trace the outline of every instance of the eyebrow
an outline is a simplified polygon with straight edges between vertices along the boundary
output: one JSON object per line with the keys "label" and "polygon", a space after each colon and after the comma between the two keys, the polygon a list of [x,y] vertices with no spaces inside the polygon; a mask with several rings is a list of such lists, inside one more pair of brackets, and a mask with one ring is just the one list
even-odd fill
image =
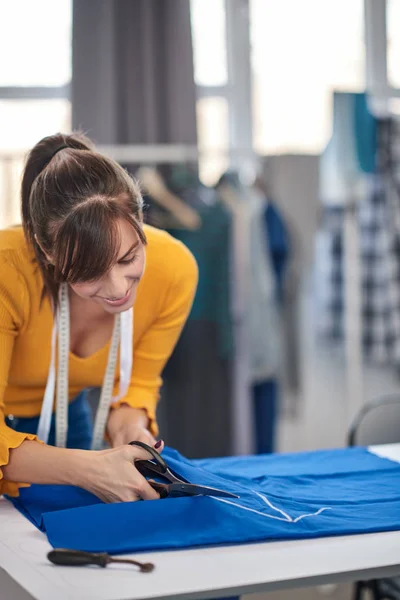
{"label": "eyebrow", "polygon": [[133,251],[137,249],[139,245],[139,241],[136,241],[130,248],[123,256],[118,258],[118,262],[123,260],[129,256],[132,252]]}

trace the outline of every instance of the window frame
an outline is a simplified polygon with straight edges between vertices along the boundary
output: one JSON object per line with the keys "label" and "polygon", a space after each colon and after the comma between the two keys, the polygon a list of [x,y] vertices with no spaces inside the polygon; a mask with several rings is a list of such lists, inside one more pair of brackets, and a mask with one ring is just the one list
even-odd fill
{"label": "window frame", "polygon": [[19,100],[24,99],[29,100],[36,99],[34,100],[47,99],[62,99],[71,100],[71,84],[69,83],[61,86],[0,86],[0,100]]}
{"label": "window frame", "polygon": [[388,78],[387,57],[388,38],[387,33],[387,0],[382,1],[370,0],[364,0],[365,37],[366,55],[366,87],[367,91],[371,96],[375,104],[375,109],[379,112],[386,114],[390,112],[388,104],[389,100],[393,98],[400,98],[400,89],[391,85]]}
{"label": "window frame", "polygon": [[255,155],[253,147],[253,130],[251,54],[250,37],[250,13],[249,0],[224,0],[226,40],[227,74],[227,83],[219,85],[208,86],[196,84],[197,99],[208,97],[223,97],[228,105],[228,162],[230,168],[238,168],[243,169],[247,165],[252,169],[255,159]]}

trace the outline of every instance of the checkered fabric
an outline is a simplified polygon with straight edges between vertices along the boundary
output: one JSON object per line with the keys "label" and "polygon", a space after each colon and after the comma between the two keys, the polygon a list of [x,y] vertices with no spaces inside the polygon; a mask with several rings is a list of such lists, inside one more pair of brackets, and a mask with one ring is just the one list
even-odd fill
{"label": "checkered fabric", "polygon": [[[400,365],[400,198],[394,165],[400,163],[394,157],[395,150],[392,129],[389,141],[391,149],[389,154],[387,142],[381,147],[381,174],[371,177],[371,197],[358,205],[358,217],[360,236],[360,251],[362,286],[362,305],[363,345],[366,357],[378,363]],[[325,221],[325,228],[329,241],[330,258],[327,276],[327,291],[325,297],[325,317],[323,321],[323,333],[334,339],[342,339],[344,332],[343,229],[344,209],[328,209]],[[381,136],[388,137],[387,122],[382,127]]]}
{"label": "checkered fabric", "polygon": [[320,302],[319,331],[323,336],[333,340],[341,340],[344,334],[343,325],[344,300],[343,277],[343,208],[329,208],[324,209],[323,230],[320,237],[317,258],[318,279],[317,283],[319,290]]}

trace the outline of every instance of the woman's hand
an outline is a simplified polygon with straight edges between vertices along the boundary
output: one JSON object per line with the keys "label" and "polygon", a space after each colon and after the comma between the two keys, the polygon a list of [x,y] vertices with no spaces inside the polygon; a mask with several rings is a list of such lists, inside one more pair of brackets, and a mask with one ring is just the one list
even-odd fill
{"label": "woman's hand", "polygon": [[134,461],[140,459],[151,459],[149,453],[138,447],[126,445],[120,447],[99,451],[86,451],[81,458],[81,463],[76,476],[77,480],[75,484],[94,494],[106,503],[135,501],[140,499],[151,500],[160,498],[157,493],[135,467]]}
{"label": "woman's hand", "polygon": [[[150,454],[140,447],[127,445],[101,451],[57,448],[33,441],[26,440],[18,447],[11,450],[8,464],[1,468],[5,479],[11,482],[22,482],[44,484],[75,485],[91,492],[106,502],[113,502],[132,501],[140,499],[157,499],[159,496],[135,467],[135,459],[147,460],[151,458]],[[164,444],[160,443],[158,451],[162,450]]]}
{"label": "woman's hand", "polygon": [[148,429],[148,417],[144,410],[133,408],[127,405],[123,405],[115,409],[112,409],[109,416],[107,426],[107,431],[111,444],[113,448],[128,444],[132,441],[141,441],[151,446],[155,447],[156,441]]}

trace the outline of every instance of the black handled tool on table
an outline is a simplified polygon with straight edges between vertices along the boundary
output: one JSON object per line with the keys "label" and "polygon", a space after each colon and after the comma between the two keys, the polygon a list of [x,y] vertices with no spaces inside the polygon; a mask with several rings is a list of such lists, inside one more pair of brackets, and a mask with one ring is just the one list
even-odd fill
{"label": "black handled tool on table", "polygon": [[48,553],[47,558],[54,564],[60,566],[81,566],[96,565],[103,568],[112,563],[124,563],[131,564],[139,568],[140,572],[147,573],[153,571],[154,567],[154,563],[142,563],[132,559],[126,559],[114,558],[106,553],[94,553],[64,549],[54,549]]}
{"label": "black handled tool on table", "polygon": [[135,461],[135,466],[142,475],[147,478],[158,478],[165,479],[166,483],[149,479],[148,482],[160,496],[160,498],[203,495],[208,496],[231,498],[239,498],[239,496],[227,491],[206,486],[193,484],[179,478],[172,473],[162,456],[153,448],[142,442],[138,441],[134,441],[129,444],[144,448],[153,458],[148,460],[139,460]]}

